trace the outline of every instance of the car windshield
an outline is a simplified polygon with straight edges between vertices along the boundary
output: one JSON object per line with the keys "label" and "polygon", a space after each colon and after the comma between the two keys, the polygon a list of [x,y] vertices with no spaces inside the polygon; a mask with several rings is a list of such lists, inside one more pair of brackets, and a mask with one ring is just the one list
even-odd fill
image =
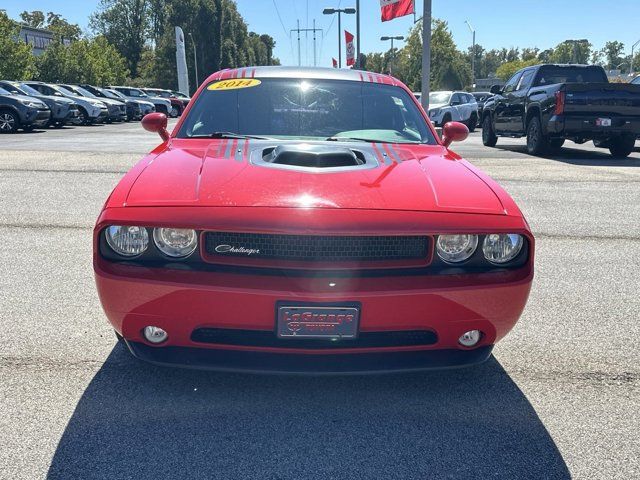
{"label": "car windshield", "polygon": [[122,93],[115,90],[105,89],[104,92],[106,95],[112,98],[122,99],[126,98]]}
{"label": "car windshield", "polygon": [[76,96],[81,96],[70,87],[66,86],[58,85],[57,87],[65,93],[70,94]]}
{"label": "car windshield", "polygon": [[38,96],[42,95],[41,93],[29,86],[25,84],[19,84],[17,85],[13,85],[14,87],[22,93],[26,95],[34,96]]}
{"label": "car windshield", "polygon": [[96,98],[98,97],[89,91],[83,88],[78,86],[73,86],[74,90],[83,96],[88,97]]}
{"label": "car windshield", "polygon": [[308,80],[277,78],[268,79],[226,80],[211,83],[200,94],[178,133],[178,138],[210,137],[225,134],[313,140],[344,140],[397,143],[421,143],[436,144],[435,139],[411,96],[403,89],[395,86],[342,80]]}
{"label": "car windshield", "polygon": [[433,92],[429,94],[429,103],[432,104],[448,104],[451,97],[451,92]]}

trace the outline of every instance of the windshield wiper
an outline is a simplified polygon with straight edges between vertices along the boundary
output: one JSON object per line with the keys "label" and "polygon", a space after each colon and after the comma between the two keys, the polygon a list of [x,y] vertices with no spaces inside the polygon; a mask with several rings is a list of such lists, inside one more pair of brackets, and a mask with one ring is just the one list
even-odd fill
{"label": "windshield wiper", "polygon": [[356,141],[374,143],[397,143],[401,144],[405,143],[412,144],[419,144],[422,142],[418,141],[407,140],[403,141],[393,141],[391,142],[383,140],[377,139],[371,139],[355,137],[350,137],[332,136],[334,137],[329,137],[324,140],[327,141]]}
{"label": "windshield wiper", "polygon": [[379,140],[370,139],[354,137],[349,137],[333,136],[325,139],[325,141],[354,141],[367,142],[372,143],[379,142]]}
{"label": "windshield wiper", "polygon": [[217,131],[219,132],[208,133],[210,134],[200,134],[192,135],[188,138],[201,138],[224,139],[249,139],[268,140],[272,140],[271,138],[262,136],[248,135],[239,134],[231,132]]}

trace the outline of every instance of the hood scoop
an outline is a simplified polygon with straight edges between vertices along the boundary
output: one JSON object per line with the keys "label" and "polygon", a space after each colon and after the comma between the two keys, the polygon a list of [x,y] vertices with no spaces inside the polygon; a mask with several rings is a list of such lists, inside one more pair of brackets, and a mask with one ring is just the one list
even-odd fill
{"label": "hood scoop", "polygon": [[319,171],[341,171],[350,169],[373,168],[379,165],[373,156],[362,151],[336,145],[329,145],[305,143],[299,144],[285,144],[261,149],[259,156],[252,158],[252,162],[263,166],[288,169]]}

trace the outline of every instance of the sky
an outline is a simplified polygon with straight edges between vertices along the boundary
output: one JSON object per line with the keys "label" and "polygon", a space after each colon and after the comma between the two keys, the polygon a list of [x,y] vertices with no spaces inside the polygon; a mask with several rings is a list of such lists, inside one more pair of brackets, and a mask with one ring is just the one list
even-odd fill
{"label": "sky", "polygon": [[[509,4],[503,0],[433,0],[433,16],[447,21],[459,48],[464,50],[472,44],[472,36],[465,22],[469,21],[476,31],[476,42],[486,48],[533,47],[550,48],[564,40],[588,38],[596,49],[601,49],[608,40],[617,40],[625,43],[625,53],[630,53],[631,45],[640,39],[640,0],[523,0]],[[317,65],[331,66],[331,57],[337,57],[338,32],[336,15],[328,16],[321,14],[324,7],[354,7],[356,0],[237,0],[238,8],[251,30],[272,35],[276,41],[275,55],[286,65],[296,65],[298,61],[298,46],[296,34],[289,35],[300,19],[300,28],[311,28],[315,18],[317,27],[324,30],[316,35]],[[413,24],[413,17],[409,16],[384,23],[380,21],[379,0],[361,0],[361,52],[382,51],[389,48],[389,42],[379,41],[380,36],[406,35]],[[11,18],[17,18],[22,10],[39,10],[59,12],[70,21],[86,29],[89,16],[97,7],[99,0],[0,0],[0,9],[5,9]],[[303,34],[301,44],[302,65],[313,65],[313,38],[311,33]],[[342,28],[355,33],[355,15],[342,15]],[[419,17],[422,13],[422,0],[416,0]]]}

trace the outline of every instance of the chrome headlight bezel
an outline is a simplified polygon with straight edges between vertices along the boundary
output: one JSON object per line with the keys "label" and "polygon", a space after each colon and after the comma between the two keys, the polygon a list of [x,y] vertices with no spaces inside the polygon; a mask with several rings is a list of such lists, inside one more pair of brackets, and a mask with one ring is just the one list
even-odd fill
{"label": "chrome headlight bezel", "polygon": [[[445,234],[437,236],[435,248],[438,256],[444,263],[456,265],[460,264],[470,259],[476,251],[478,246],[478,235],[474,234]],[[457,248],[455,242],[460,242]]]}
{"label": "chrome headlight bezel", "polygon": [[[521,234],[511,233],[492,233],[485,235],[482,246],[482,253],[485,260],[494,265],[505,265],[515,260],[523,249],[525,243],[524,238]],[[497,257],[495,249],[504,249],[506,246],[509,250]],[[510,246],[506,245],[508,239]]]}
{"label": "chrome headlight bezel", "polygon": [[[119,256],[127,258],[135,258],[145,253],[149,246],[149,236],[146,228],[144,227],[129,225],[110,225],[105,228],[104,233],[105,239],[110,249]],[[137,247],[133,247],[126,248],[126,243],[133,241],[139,242]],[[137,235],[138,238],[134,240],[123,238],[118,238],[126,235]],[[124,232],[120,229],[127,229]]]}
{"label": "chrome headlight bezel", "polygon": [[[154,243],[159,252],[168,257],[174,259],[183,259],[189,257],[197,249],[198,243],[198,235],[196,231],[191,229],[164,227],[159,227],[153,229],[153,235]],[[171,237],[172,233],[175,234],[176,232],[184,237],[182,243],[170,244],[177,239]]]}

